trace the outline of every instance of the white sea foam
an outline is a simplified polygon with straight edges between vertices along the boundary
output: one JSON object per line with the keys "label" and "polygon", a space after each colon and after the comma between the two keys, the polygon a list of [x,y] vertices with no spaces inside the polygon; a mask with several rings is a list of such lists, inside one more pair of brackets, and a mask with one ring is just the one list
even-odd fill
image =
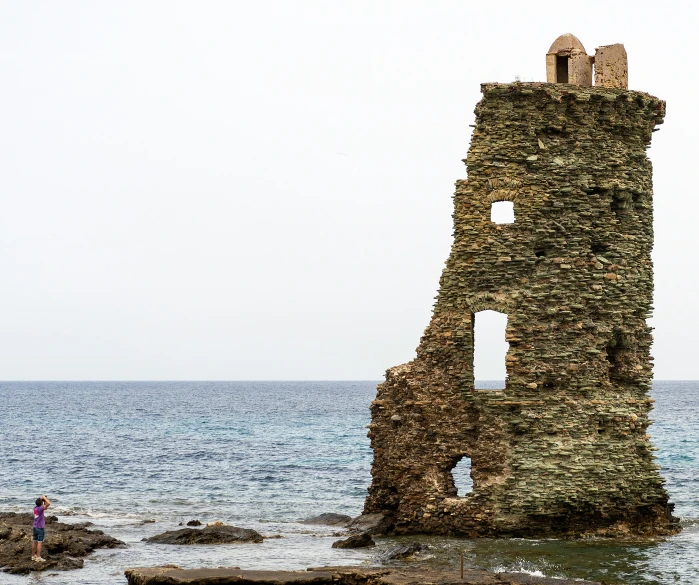
{"label": "white sea foam", "polygon": [[522,568],[516,568],[501,566],[497,566],[499,567],[495,567],[494,572],[501,573],[520,573],[525,574],[536,577],[548,577],[542,571],[538,570],[530,570]]}

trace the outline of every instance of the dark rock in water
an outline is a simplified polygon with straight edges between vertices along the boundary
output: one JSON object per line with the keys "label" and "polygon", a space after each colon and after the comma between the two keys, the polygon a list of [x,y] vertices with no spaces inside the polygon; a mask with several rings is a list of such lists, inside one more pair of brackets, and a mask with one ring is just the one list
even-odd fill
{"label": "dark rock in water", "polygon": [[300,521],[302,524],[315,525],[344,526],[352,521],[352,517],[347,515],[332,513],[321,513],[323,514]]}
{"label": "dark rock in water", "polygon": [[193,520],[191,520],[186,523],[187,526],[201,526],[202,524],[199,520],[195,519]]}
{"label": "dark rock in water", "polygon": [[429,547],[424,544],[415,542],[407,545],[401,545],[393,547],[378,555],[379,560],[386,561],[396,559],[409,557],[419,552],[426,551]]}
{"label": "dark rock in water", "polygon": [[384,534],[388,533],[393,526],[390,520],[380,513],[373,513],[371,514],[363,514],[352,520],[347,526],[348,529],[353,532],[365,532],[376,535]]}
{"label": "dark rock in water", "polygon": [[83,568],[83,558],[98,548],[113,548],[125,546],[126,544],[98,530],[87,530],[91,523],[67,524],[58,522],[56,516],[46,516],[46,535],[42,548],[42,556],[46,562],[36,562],[31,559],[31,543],[33,519],[33,514],[0,513],[0,566],[4,572],[19,574],[27,574],[33,571],[58,571]]}
{"label": "dark rock in water", "polygon": [[357,548],[372,547],[376,544],[368,533],[361,533],[363,534],[354,535],[342,540],[335,541],[332,545],[332,548]]}
{"label": "dark rock in water", "polygon": [[254,530],[225,525],[210,525],[202,529],[186,528],[166,532],[143,540],[147,542],[161,544],[185,545],[200,544],[215,544],[248,543],[248,542],[259,543],[263,542],[263,538],[259,533]]}

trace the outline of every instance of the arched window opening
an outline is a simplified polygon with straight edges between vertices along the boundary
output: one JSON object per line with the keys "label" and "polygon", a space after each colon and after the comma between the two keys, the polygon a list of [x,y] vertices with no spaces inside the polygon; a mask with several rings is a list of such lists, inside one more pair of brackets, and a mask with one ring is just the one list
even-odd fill
{"label": "arched window opening", "polygon": [[471,475],[471,461],[469,457],[463,456],[457,463],[455,467],[450,471],[453,479],[456,492],[454,495],[460,497],[464,497],[473,491],[473,481]]}
{"label": "arched window opening", "polygon": [[507,315],[493,310],[486,310],[475,313],[474,336],[474,371],[475,389],[505,389],[507,376],[505,358],[510,345],[505,339],[507,323]]}
{"label": "arched window opening", "polygon": [[498,224],[509,224],[514,223],[515,219],[514,212],[514,203],[511,201],[498,201],[491,204],[491,222]]}

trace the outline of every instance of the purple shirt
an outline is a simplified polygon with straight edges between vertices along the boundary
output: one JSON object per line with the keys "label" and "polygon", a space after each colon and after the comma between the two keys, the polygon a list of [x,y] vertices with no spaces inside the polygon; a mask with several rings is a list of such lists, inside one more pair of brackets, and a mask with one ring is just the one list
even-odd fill
{"label": "purple shirt", "polygon": [[34,508],[33,511],[34,517],[33,528],[45,528],[44,506],[42,505]]}

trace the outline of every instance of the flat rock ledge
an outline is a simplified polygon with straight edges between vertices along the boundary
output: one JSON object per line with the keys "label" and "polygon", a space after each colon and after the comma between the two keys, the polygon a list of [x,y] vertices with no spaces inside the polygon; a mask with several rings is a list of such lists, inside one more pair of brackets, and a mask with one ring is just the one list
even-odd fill
{"label": "flat rock ledge", "polygon": [[324,585],[467,585],[602,585],[597,582],[536,577],[523,574],[495,573],[479,570],[465,570],[463,581],[457,571],[450,572],[435,570],[414,568],[406,569],[375,569],[355,567],[333,567],[313,568],[306,571],[282,571],[242,570],[238,568],[200,569],[185,569],[170,566],[166,567],[138,568],[125,570],[128,585],[301,585],[309,584]]}
{"label": "flat rock ledge", "polygon": [[319,515],[299,521],[300,523],[310,525],[344,526],[350,523],[353,519],[351,516],[334,513],[323,513]]}
{"label": "flat rock ledge", "polygon": [[192,528],[186,528],[165,532],[143,540],[150,543],[180,545],[209,544],[259,543],[263,542],[263,537],[255,530],[226,525],[208,525],[202,529]]}
{"label": "flat rock ledge", "polygon": [[61,571],[83,568],[83,558],[98,548],[114,548],[127,546],[123,542],[105,534],[100,530],[88,530],[89,523],[69,524],[58,522],[56,516],[46,516],[46,536],[42,549],[43,564],[31,560],[31,544],[33,517],[31,513],[22,514],[16,513],[0,513],[0,568],[5,572],[17,574],[28,574],[34,571]]}

